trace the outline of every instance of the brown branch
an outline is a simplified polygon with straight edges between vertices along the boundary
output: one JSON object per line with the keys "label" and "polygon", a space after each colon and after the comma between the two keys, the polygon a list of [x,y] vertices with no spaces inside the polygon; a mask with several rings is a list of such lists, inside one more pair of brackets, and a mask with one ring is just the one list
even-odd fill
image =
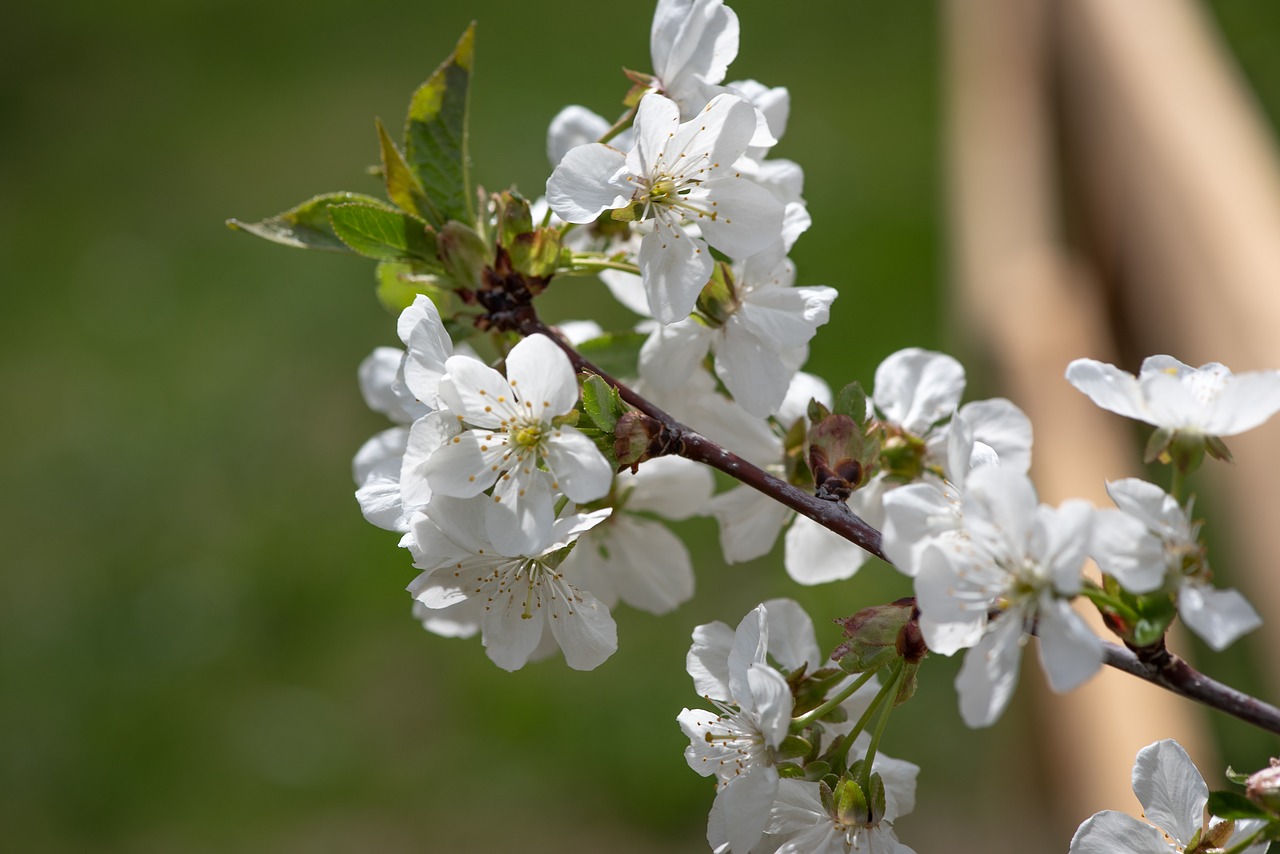
{"label": "brown branch", "polygon": [[1110,643],[1104,645],[1104,662],[1110,666],[1188,699],[1195,701],[1275,734],[1280,734],[1280,709],[1221,683],[1197,671],[1177,655],[1164,651],[1162,655],[1146,662],[1126,648]]}
{"label": "brown branch", "polygon": [[[593,373],[615,387],[626,402],[657,422],[669,436],[663,437],[680,455],[716,468],[799,512],[892,565],[882,552],[880,532],[850,511],[845,504],[817,498],[768,473],[692,430],[584,358],[555,331],[535,316],[522,321],[520,331],[526,335],[538,333],[548,336],[567,354],[576,369]],[[1104,664],[1183,697],[1192,700],[1280,736],[1280,709],[1201,674],[1177,656],[1164,650],[1144,661],[1124,647],[1104,642]]]}
{"label": "brown branch", "polygon": [[595,374],[617,389],[623,400],[661,425],[673,450],[681,456],[707,465],[723,472],[813,520],[877,557],[888,562],[881,549],[881,533],[855,514],[842,502],[826,500],[805,492],[767,472],[689,428],[618,380],[610,376],[583,357],[554,330],[535,317],[524,319],[519,329],[525,335],[539,333],[546,335],[559,345],[577,369]]}

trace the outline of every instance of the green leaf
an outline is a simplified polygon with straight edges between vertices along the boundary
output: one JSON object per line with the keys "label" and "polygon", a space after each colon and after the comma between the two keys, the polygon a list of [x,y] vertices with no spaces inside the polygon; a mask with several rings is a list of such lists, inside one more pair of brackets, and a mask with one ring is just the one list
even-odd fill
{"label": "green leaf", "polygon": [[1237,792],[1225,791],[1210,792],[1207,804],[1207,808],[1212,815],[1226,819],[1260,818],[1266,820],[1271,820],[1275,818],[1263,808],[1255,804],[1243,795]]}
{"label": "green leaf", "polygon": [[615,407],[616,390],[600,377],[590,374],[584,382],[582,392],[583,409],[601,431],[612,434],[615,428],[621,413]]}
{"label": "green leaf", "polygon": [[388,135],[380,120],[376,120],[376,126],[379,138],[383,171],[388,198],[402,210],[426,218],[430,211],[425,193],[417,178],[410,169],[402,154]]}
{"label": "green leaf", "polygon": [[226,221],[227,226],[233,230],[242,231],[272,242],[296,248],[344,252],[352,252],[351,248],[336,235],[329,220],[329,209],[336,205],[356,203],[390,210],[386,203],[373,197],[349,192],[339,192],[319,195],[285,212],[256,223],[246,223],[233,218]]}
{"label": "green leaf", "polygon": [[865,425],[867,418],[867,397],[859,383],[854,382],[845,386],[838,394],[835,401],[833,411],[838,414],[849,416],[860,425]]}
{"label": "green leaf", "polygon": [[644,333],[626,332],[604,335],[584,342],[577,348],[580,354],[605,372],[616,377],[634,376],[636,372],[639,352],[647,337]]}
{"label": "green leaf", "polygon": [[351,250],[365,257],[386,261],[411,260],[427,268],[440,269],[434,233],[428,233],[426,223],[414,216],[387,208],[363,204],[342,204],[329,207],[329,218],[334,232]]}
{"label": "green leaf", "polygon": [[408,166],[425,192],[427,209],[422,214],[438,228],[451,218],[470,222],[473,218],[468,153],[468,93],[474,53],[474,21],[464,33],[453,52],[411,98],[405,129],[405,147]]}

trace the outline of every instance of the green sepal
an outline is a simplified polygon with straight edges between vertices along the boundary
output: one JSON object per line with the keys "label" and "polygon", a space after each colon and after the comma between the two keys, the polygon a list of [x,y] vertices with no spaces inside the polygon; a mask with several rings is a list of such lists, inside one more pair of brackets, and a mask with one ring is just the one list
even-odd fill
{"label": "green sepal", "polygon": [[1173,440],[1175,432],[1172,428],[1161,427],[1151,433],[1145,446],[1143,458],[1144,463],[1149,464],[1157,461],[1168,462],[1166,453]]}
{"label": "green sepal", "polygon": [[886,812],[886,793],[884,783],[880,774],[873,772],[869,777],[866,795],[869,808],[868,823],[873,825],[879,822]]}
{"label": "green sepal", "polygon": [[718,262],[714,265],[711,277],[701,290],[695,306],[708,320],[711,325],[718,327],[726,322],[734,310],[736,289],[733,273],[729,265],[724,262]]}
{"label": "green sepal", "polygon": [[777,749],[777,755],[782,758],[787,759],[807,756],[811,753],[813,746],[807,739],[797,735],[787,735]]}
{"label": "green sepal", "polygon": [[601,214],[601,218],[607,218],[619,222],[628,223],[637,221],[642,218],[644,211],[644,205],[639,201],[621,208],[611,209]]}
{"label": "green sepal", "polygon": [[607,334],[582,342],[577,349],[582,356],[604,372],[617,377],[633,376],[637,373],[638,355],[647,337],[644,333],[625,332]]}
{"label": "green sepal", "polygon": [[427,221],[438,228],[450,220],[470,221],[472,207],[468,145],[469,86],[474,56],[474,21],[462,35],[454,51],[414,93],[410,101],[405,130],[405,154],[408,167],[424,191],[426,209],[422,212]]}
{"label": "green sepal", "polygon": [[802,779],[806,778],[808,769],[791,762],[785,762],[775,765],[779,778]]}
{"label": "green sepal", "polygon": [[402,154],[388,134],[380,119],[376,119],[376,127],[379,138],[382,168],[388,199],[402,210],[424,218],[430,218],[433,214],[428,204],[425,192]]}
{"label": "green sepal", "polygon": [[554,416],[551,422],[553,427],[576,426],[580,420],[581,414],[579,410],[575,408],[561,415]]}
{"label": "green sepal", "polygon": [[329,217],[329,209],[336,205],[356,203],[392,210],[385,202],[370,196],[349,192],[339,192],[320,195],[304,202],[287,211],[256,223],[246,223],[233,218],[226,221],[227,226],[233,230],[242,231],[272,242],[296,248],[343,252],[354,251],[334,233]]}
{"label": "green sepal", "polygon": [[840,781],[839,785],[833,791],[835,808],[834,814],[838,821],[846,825],[857,825],[867,823],[870,813],[868,799],[861,786],[853,779],[846,777]]}
{"label": "green sepal", "polygon": [[1254,819],[1275,820],[1275,816],[1263,807],[1251,801],[1241,793],[1229,791],[1210,791],[1206,807],[1211,814],[1224,819]]}
{"label": "green sepal", "polygon": [[1229,463],[1234,461],[1232,454],[1221,437],[1215,436],[1205,436],[1205,449],[1208,454],[1214,458],[1220,461]]}
{"label": "green sepal", "polygon": [[333,231],[351,250],[362,256],[383,261],[411,261],[417,267],[429,270],[440,270],[435,235],[427,230],[427,224],[417,217],[384,206],[350,203],[329,206],[328,212]]}

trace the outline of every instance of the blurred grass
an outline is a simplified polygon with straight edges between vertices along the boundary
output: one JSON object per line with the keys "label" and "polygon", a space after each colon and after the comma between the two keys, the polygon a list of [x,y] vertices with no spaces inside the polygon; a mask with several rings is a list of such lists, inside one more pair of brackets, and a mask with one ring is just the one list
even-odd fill
{"label": "blurred grass", "polygon": [[[404,586],[415,574],[393,536],[364,524],[351,495],[348,457],[383,423],[360,403],[354,367],[373,346],[395,343],[392,321],[374,302],[371,267],[351,259],[290,251],[226,231],[224,218],[262,219],[322,190],[379,191],[362,167],[376,161],[375,114],[396,134],[409,92],[434,68],[472,17],[480,20],[472,125],[477,176],[491,190],[514,183],[536,196],[549,170],[542,147],[546,123],[563,104],[577,101],[608,115],[625,89],[620,67],[647,68],[648,5],[508,2],[367,4],[160,3],[19,5],[0,34],[0,268],[6,304],[0,313],[3,473],[4,594],[0,599],[0,823],[11,851],[700,851],[710,788],[684,766],[675,713],[695,700],[682,665],[692,626],[715,618],[734,623],[761,598],[794,594],[822,619],[907,593],[905,581],[873,565],[853,585],[801,590],[782,576],[776,558],[724,568],[710,519],[683,525],[700,563],[698,598],[666,619],[619,610],[620,651],[598,671],[579,675],[555,660],[508,675],[489,665],[478,642],[433,638],[411,621]],[[795,249],[801,282],[840,288],[831,324],[814,343],[811,369],[837,383],[870,376],[879,359],[901,345],[943,346],[937,19],[932,4],[737,1],[744,47],[729,73],[791,88],[793,119],[778,153],[804,165],[814,227]],[[1040,773],[1023,752],[1006,750],[1029,726],[1014,715],[993,732],[969,733],[957,722],[949,678],[934,674],[888,735],[887,750],[924,765],[918,825],[902,824],[907,842],[995,824],[1035,834],[1038,804],[1010,819],[1003,782]],[[1224,0],[1216,5],[1273,117],[1280,102],[1280,64],[1261,32],[1277,33],[1280,10]],[[626,321],[587,282],[551,289],[548,310]],[[972,850],[1029,851],[1027,836],[1013,836]],[[819,624],[821,643],[834,645],[835,627]]]}

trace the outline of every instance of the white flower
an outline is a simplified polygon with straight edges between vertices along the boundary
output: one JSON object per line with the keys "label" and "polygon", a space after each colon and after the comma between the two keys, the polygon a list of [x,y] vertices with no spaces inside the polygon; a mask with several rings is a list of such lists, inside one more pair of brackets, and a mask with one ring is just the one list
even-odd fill
{"label": "white flower", "polygon": [[[652,315],[663,324],[686,318],[711,274],[713,263],[707,244],[732,257],[745,257],[775,241],[781,232],[783,205],[771,193],[741,175],[734,165],[748,148],[756,123],[756,111],[741,98],[720,94],[688,122],[681,123],[678,105],[666,97],[652,93],[641,100],[635,121],[636,145],[628,154],[600,143],[578,146],[567,153],[547,182],[547,199],[553,211],[568,223],[592,223],[603,211],[634,207],[638,217],[652,220],[652,230],[642,238],[638,260]],[[689,230],[696,222],[698,235]]]}
{"label": "white flower", "polygon": [[[568,513],[555,521],[549,542],[529,554],[505,555],[491,542],[480,506],[485,498],[459,499],[438,495],[413,519],[411,537],[407,541],[417,567],[424,570],[408,588],[418,602],[429,609],[447,611],[457,624],[457,606],[470,602],[480,604],[479,624],[487,654],[499,667],[511,671],[521,668],[537,650],[547,627],[562,650],[569,667],[589,671],[607,659],[616,649],[616,626],[606,607],[590,593],[572,584],[558,568],[574,539],[609,516],[608,509],[588,514]],[[457,634],[465,635],[466,618],[475,616],[475,605],[463,613]]]}
{"label": "white flower", "polygon": [[[893,829],[893,821],[902,814],[889,809],[881,820],[871,825],[846,821],[823,805],[819,783],[793,779],[781,780],[767,829],[766,845],[756,850],[781,854],[914,854],[914,850],[898,841]],[[919,769],[910,763],[889,760],[903,766],[910,766],[910,783],[914,788],[914,778]],[[878,754],[872,768],[884,775],[882,756]],[[890,786],[890,779],[885,779],[887,793]]]}
{"label": "white flower", "polygon": [[720,0],[658,0],[651,28],[650,44],[655,80],[658,87],[680,106],[683,116],[694,116],[710,99],[723,90],[719,85],[724,79],[728,66],[736,56],[739,48],[739,24],[736,14]]}
{"label": "white flower", "polygon": [[[963,500],[963,529],[959,536],[935,540],[923,553],[914,588],[922,614],[921,627],[930,649],[948,655],[972,645],[956,680],[962,718],[971,727],[988,726],[998,718],[1011,698],[1026,632],[1034,628],[1040,639],[1040,658],[1052,689],[1061,693],[1080,685],[1100,668],[1102,657],[1102,643],[1070,607],[1068,600],[1079,593],[1094,511],[1085,501],[1068,501],[1057,509],[1038,504],[1034,490],[1026,475],[997,466],[983,466],[969,473]],[[989,626],[988,614],[994,610],[998,615]]]}
{"label": "white flower", "polygon": [[644,462],[634,475],[625,471],[616,475],[613,496],[614,511],[608,520],[585,534],[564,564],[565,571],[580,577],[602,602],[610,607],[618,600],[655,614],[664,614],[691,598],[694,590],[694,575],[690,556],[682,541],[661,523],[638,514],[649,513],[671,520],[681,520],[702,513],[714,489],[713,477],[707,467],[679,457],[659,457]]}
{"label": "white flower", "polygon": [[[454,350],[435,306],[427,297],[420,295],[400,315],[397,328],[406,350],[380,346],[360,364],[358,375],[362,394],[370,408],[386,415],[399,425],[415,424],[419,438],[425,435],[418,422],[439,420],[429,418],[438,403],[437,388],[446,360]],[[431,498],[424,480],[415,477],[416,461],[411,461],[406,474],[405,459],[414,430],[406,426],[398,426],[375,435],[360,448],[353,461],[353,474],[358,487],[356,496],[366,520],[384,529],[407,532],[409,517]]]}
{"label": "white flower", "polygon": [[575,428],[554,421],[572,410],[578,398],[578,385],[568,357],[546,336],[536,334],[520,341],[508,354],[506,378],[474,358],[455,356],[446,361],[447,374],[439,383],[440,400],[459,423],[471,426],[431,453],[422,466],[433,492],[461,498],[473,497],[494,486],[484,514],[490,536],[499,550],[510,555],[535,553],[545,546],[551,530],[557,496],[562,493],[578,504],[596,500],[607,494],[613,478],[612,467],[590,439]]}
{"label": "white flower", "polygon": [[[1140,749],[1132,771],[1132,787],[1151,825],[1123,813],[1110,810],[1099,812],[1082,823],[1071,840],[1070,854],[1168,854],[1176,852],[1232,849],[1266,824],[1261,819],[1240,819],[1233,823],[1209,818],[1205,810],[1208,799],[1208,787],[1184,749],[1173,739],[1165,739]],[[1263,854],[1270,843],[1263,841],[1241,850],[1241,854]]]}
{"label": "white flower", "polygon": [[572,105],[564,108],[554,117],[548,128],[546,144],[548,160],[553,166],[557,165],[570,150],[578,146],[595,142],[610,129],[610,122],[593,111],[578,105]]}
{"label": "white flower", "polygon": [[794,287],[795,267],[784,254],[809,224],[808,214],[800,205],[788,205],[782,240],[733,267],[726,277],[728,292],[724,299],[685,320],[654,330],[640,352],[640,375],[664,390],[679,386],[711,350],[715,355],[715,372],[734,399],[747,412],[762,417],[772,414],[781,405],[793,375],[807,355],[807,346],[819,327],[827,322],[836,290],[826,286]]}
{"label": "white flower", "polygon": [[1178,611],[1184,622],[1217,652],[1227,647],[1242,635],[1261,625],[1261,618],[1243,596],[1234,589],[1219,590],[1208,584],[1211,574],[1198,538],[1198,526],[1193,525],[1176,500],[1156,485],[1132,478],[1107,483],[1107,491],[1119,509],[1098,511],[1091,553],[1103,571],[1113,576],[1128,591],[1138,594],[1151,593],[1168,585],[1176,591]]}
{"label": "white flower", "polygon": [[[853,543],[748,486],[742,485],[716,495],[709,504],[709,510],[717,519],[725,561],[733,563],[751,560],[769,552],[784,527],[788,526],[784,564],[789,575],[800,584],[811,585],[850,578],[866,560],[866,553]],[[725,430],[725,439],[692,421],[694,428],[778,477],[785,475],[782,440],[762,421],[751,417],[738,406],[725,401],[725,413],[735,412],[736,433]],[[801,417],[810,399],[815,398],[829,406],[832,398],[829,387],[819,378],[799,372],[792,380],[791,386],[777,417],[779,424],[788,426]],[[746,431],[747,426],[759,427],[758,431]]]}
{"label": "white flower", "polygon": [[1218,437],[1235,435],[1260,425],[1280,410],[1280,371],[1248,372],[1236,375],[1219,362],[1193,368],[1167,355],[1158,355],[1146,358],[1137,377],[1108,364],[1089,359],[1076,359],[1067,368],[1066,379],[1103,409],[1156,426],[1182,432]]}
{"label": "white flower", "polygon": [[[850,509],[874,525],[883,520],[884,552],[899,570],[910,576],[917,575],[919,558],[928,541],[960,528],[961,500],[966,473],[976,466],[996,463],[1022,473],[1029,468],[1032,436],[1030,420],[1014,404],[999,398],[958,405],[965,386],[964,368],[949,355],[912,347],[892,353],[877,368],[873,395],[869,403],[886,431],[885,451],[902,471],[882,471],[850,498]],[[901,478],[919,478],[903,486]]]}
{"label": "white flower", "polygon": [[726,637],[727,626],[717,623],[697,627],[687,666],[699,692],[716,705],[720,714],[700,709],[684,709],[677,718],[690,743],[684,754],[691,768],[702,776],[717,776],[718,786],[707,838],[714,849],[747,853],[763,833],[778,784],[776,753],[789,731],[793,701],[787,680],[767,663],[769,644],[769,611],[761,604],[743,619],[729,641]]}

